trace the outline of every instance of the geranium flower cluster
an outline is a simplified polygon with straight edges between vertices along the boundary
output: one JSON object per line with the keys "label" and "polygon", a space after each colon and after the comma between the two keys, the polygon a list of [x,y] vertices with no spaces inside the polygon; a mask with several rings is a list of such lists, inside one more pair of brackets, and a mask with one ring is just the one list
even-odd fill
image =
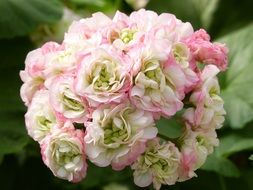
{"label": "geranium flower cluster", "polygon": [[[195,172],[205,161],[208,155],[212,153],[214,147],[219,144],[215,130],[221,127],[224,119],[223,101],[219,95],[220,91],[216,75],[227,68],[227,56],[228,50],[224,44],[210,42],[210,37],[203,28],[195,32],[190,23],[185,23],[177,19],[174,15],[166,13],[158,15],[154,12],[142,9],[128,16],[118,11],[112,19],[101,13],[95,13],[92,17],[73,22],[65,36],[62,44],[49,42],[28,54],[25,63],[25,70],[20,72],[21,78],[24,83],[21,88],[21,96],[28,110],[24,117],[28,133],[32,138],[40,144],[43,161],[57,177],[74,182],[78,182],[86,176],[87,164],[87,159],[99,167],[111,166],[115,170],[121,170],[130,165],[133,171],[134,181],[138,186],[143,187],[153,184],[156,190],[163,184],[172,185],[179,181],[183,181],[196,176]],[[170,120],[180,111],[185,130],[181,136],[170,141],[160,138],[156,123],[162,116]],[[174,126],[163,126],[169,128]]]}

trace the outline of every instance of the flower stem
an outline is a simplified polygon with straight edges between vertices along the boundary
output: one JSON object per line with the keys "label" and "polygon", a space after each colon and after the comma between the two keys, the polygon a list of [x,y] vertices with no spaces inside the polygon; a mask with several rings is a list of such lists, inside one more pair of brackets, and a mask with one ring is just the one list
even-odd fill
{"label": "flower stem", "polygon": [[221,190],[227,190],[226,185],[224,178],[224,177],[219,174],[218,176],[221,187]]}

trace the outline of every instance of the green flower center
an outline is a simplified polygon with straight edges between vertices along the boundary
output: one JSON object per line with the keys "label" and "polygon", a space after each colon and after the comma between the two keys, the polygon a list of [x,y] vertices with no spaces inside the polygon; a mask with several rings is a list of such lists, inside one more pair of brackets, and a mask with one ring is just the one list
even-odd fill
{"label": "green flower center", "polygon": [[216,97],[214,96],[218,95],[219,92],[217,88],[213,87],[209,90],[209,93],[211,97]]}
{"label": "green flower center", "polygon": [[155,60],[150,60],[143,63],[140,74],[135,78],[135,83],[139,83],[139,82],[145,86],[147,92],[148,91],[157,90],[160,88],[160,84],[161,86],[163,80],[165,80],[164,75],[160,67],[159,61]]}
{"label": "green flower center", "polygon": [[51,126],[52,128],[53,122],[44,116],[37,116],[37,121],[40,127],[40,130],[45,131],[46,131],[50,130]]}
{"label": "green flower center", "polygon": [[154,163],[152,167],[156,169],[156,171],[160,171],[161,170],[165,172],[167,171],[169,167],[168,162],[164,159],[160,158],[157,162]]}
{"label": "green flower center", "polygon": [[94,89],[100,92],[108,91],[112,89],[118,85],[120,80],[118,74],[117,68],[115,65],[115,63],[108,60],[106,60],[102,62],[104,63],[97,63],[94,68],[93,71],[90,82],[93,83],[94,87]]}
{"label": "green flower center", "polygon": [[203,137],[199,136],[198,137],[197,135],[196,140],[199,146],[200,144],[201,146],[205,144],[205,141]]}
{"label": "green flower center", "polygon": [[155,171],[160,172],[158,171],[162,172],[166,172],[169,168],[169,163],[163,158],[159,156],[157,151],[155,150],[151,150],[151,151],[146,153],[144,156],[144,160],[146,167],[155,169]]}
{"label": "green flower center", "polygon": [[71,52],[67,51],[64,51],[60,53],[59,56],[59,60],[62,60],[71,55]]}
{"label": "green flower center", "polygon": [[[70,92],[65,92],[63,95],[63,99],[62,97],[63,101],[64,107],[66,110],[79,111],[83,111],[84,109],[84,105],[83,107],[82,103],[77,100],[72,98],[73,97],[69,97],[72,95],[73,96],[72,92],[70,96]],[[69,91],[69,89],[66,89],[66,91]]]}
{"label": "green flower center", "polygon": [[147,77],[152,80],[157,82],[159,84],[161,80],[161,76],[162,72],[160,68],[156,68],[155,70],[150,70],[145,73],[146,77]]}
{"label": "green flower center", "polygon": [[75,165],[80,161],[81,157],[78,147],[70,142],[64,141],[57,141],[59,142],[55,142],[53,148],[53,157],[56,162],[59,166],[63,166],[66,169],[71,168],[71,166]]}
{"label": "green flower center", "polygon": [[82,104],[78,101],[70,98],[64,95],[63,98],[63,102],[65,109],[69,110],[78,111],[82,111],[84,108]]}
{"label": "green flower center", "polygon": [[136,31],[126,28],[124,29],[120,32],[120,39],[126,44],[133,40],[134,36],[134,35],[136,32]]}
{"label": "green flower center", "polygon": [[188,67],[189,63],[188,62],[188,54],[187,50],[185,46],[181,44],[176,44],[173,49],[172,51],[175,59],[178,64],[180,64],[184,67]]}
{"label": "green flower center", "polygon": [[154,147],[154,148],[147,152],[143,155],[143,161],[142,159],[143,164],[142,164],[144,168],[148,169],[149,168],[155,171],[156,173],[156,178],[159,178],[161,181],[164,176],[165,172],[167,176],[168,173],[173,173],[177,169],[177,165],[174,164],[177,162],[177,158],[172,155],[171,157],[165,158],[164,156],[160,155],[158,150]]}
{"label": "green flower center", "polygon": [[109,122],[106,126],[104,130],[104,143],[108,145],[108,144],[119,143],[123,142],[124,141],[128,138],[128,133],[125,124],[120,118],[116,117],[114,119]]}
{"label": "green flower center", "polygon": [[95,86],[98,88],[96,89],[104,88],[108,87],[110,83],[111,73],[107,72],[107,69],[105,65],[102,65],[100,72],[99,71],[99,76],[95,83]]}

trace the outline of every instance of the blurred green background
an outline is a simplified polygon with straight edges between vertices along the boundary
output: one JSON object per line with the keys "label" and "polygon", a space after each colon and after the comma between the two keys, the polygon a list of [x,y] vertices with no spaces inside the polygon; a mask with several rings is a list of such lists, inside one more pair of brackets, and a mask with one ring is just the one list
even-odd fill
{"label": "blurred green background", "polygon": [[112,17],[117,9],[128,14],[134,10],[146,5],[146,9],[154,10],[159,13],[168,12],[175,14],[178,18],[192,23],[195,29],[204,28],[210,33],[212,40],[226,43],[230,50],[229,57],[229,70],[219,76],[222,90],[221,94],[225,101],[225,108],[227,112],[225,125],[218,133],[220,140],[220,145],[208,159],[205,165],[197,172],[198,177],[191,180],[168,187],[162,187],[162,189],[179,190],[236,190],[240,189],[247,190],[253,190],[253,88],[253,5],[252,0],[154,0],[148,1],[142,0],[52,0],[0,0],[0,126],[0,190],[7,190],[21,189],[28,190],[33,189],[40,190],[80,190],[98,189],[105,190],[131,190],[140,189],[133,184],[132,174],[130,170],[126,169],[120,172],[115,172],[108,168],[99,168],[89,163],[88,176],[80,184],[72,184],[55,178],[42,162],[38,145],[30,139],[26,133],[24,122],[24,114],[26,110],[19,96],[19,90],[22,83],[19,77],[19,71],[24,68],[24,61],[27,53],[44,42],[50,40],[61,41],[64,33],[72,20],[89,16],[94,12],[101,11]]}

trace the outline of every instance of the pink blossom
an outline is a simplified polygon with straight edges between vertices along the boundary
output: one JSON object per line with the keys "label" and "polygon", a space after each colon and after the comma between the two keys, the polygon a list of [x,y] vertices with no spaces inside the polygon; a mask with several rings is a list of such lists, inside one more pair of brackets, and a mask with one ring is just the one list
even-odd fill
{"label": "pink blossom", "polygon": [[60,49],[60,45],[54,42],[46,42],[42,47],[32,51],[28,53],[28,54],[25,61],[26,67],[28,74],[32,77],[44,77],[44,72],[46,65],[46,60],[45,60],[48,55],[59,50]]}
{"label": "pink blossom", "polygon": [[39,90],[44,88],[45,75],[46,63],[46,57],[48,56],[59,49],[60,49],[60,45],[54,42],[46,42],[42,47],[32,51],[28,53],[28,54],[25,61],[25,69],[24,71],[20,71],[20,75],[21,79],[24,83],[21,88],[20,90],[20,94],[22,99],[25,103],[26,107],[27,105],[28,107],[32,100],[34,94]]}
{"label": "pink blossom", "polygon": [[39,142],[40,143],[46,136],[46,135],[50,134],[57,124],[58,123],[57,118],[53,109],[49,103],[49,91],[47,90],[40,90],[35,93],[35,94],[31,103],[31,105],[29,105],[27,113],[25,115],[25,120],[26,126],[28,133],[34,140]]}
{"label": "pink blossom", "polygon": [[136,162],[136,158],[146,150],[146,143],[144,142],[136,142],[131,148],[128,154],[125,155],[121,157],[119,157],[117,161],[112,161],[112,163],[111,164],[113,169],[117,171],[124,169],[126,166],[131,165],[135,160]]}
{"label": "pink blossom", "polygon": [[217,138],[217,133],[216,135],[215,129],[197,129],[195,130],[191,128],[187,123],[186,125],[186,129],[184,133],[181,138],[182,143],[181,146],[181,153],[182,153],[180,170],[179,181],[184,181],[193,177],[197,175],[193,172],[198,169],[205,163],[207,156],[213,152],[214,148],[214,147],[218,146],[219,142]]}
{"label": "pink blossom", "polygon": [[190,97],[190,102],[194,104],[196,108],[188,108],[185,112],[184,117],[189,123],[195,127],[212,128],[220,128],[224,120],[225,111],[223,107],[224,103],[220,96],[219,97],[220,90],[216,74],[218,74],[219,70],[216,66],[212,65],[208,65],[203,70],[200,77],[201,81],[196,89],[195,89]]}
{"label": "pink blossom", "polygon": [[81,130],[75,130],[74,126],[70,122],[66,122],[63,127],[58,128],[54,130],[51,134],[44,139],[41,145],[41,152],[44,163],[48,166],[55,176],[73,182],[78,182],[82,180],[86,175],[87,166],[85,152],[85,145],[83,141],[84,136],[84,132]]}
{"label": "pink blossom", "polygon": [[168,78],[167,78],[170,83],[174,86],[178,96],[180,100],[184,99],[186,93],[187,93],[197,86],[196,85],[199,83],[199,78],[197,74],[192,70],[188,67],[186,68],[182,68],[179,64],[178,65],[174,59],[169,59],[164,65],[164,72]]}
{"label": "pink blossom", "polygon": [[58,114],[63,115],[61,116],[65,118],[65,120],[70,120],[74,122],[80,123],[84,123],[87,119],[89,112],[87,103],[85,99],[77,95],[74,90],[74,77],[70,75],[63,75],[56,78],[55,78],[50,87],[50,102],[53,107]]}
{"label": "pink blossom", "polygon": [[[180,99],[179,95],[175,89],[175,84],[170,80],[175,72],[180,76],[184,76],[179,67],[175,67],[173,72],[169,72],[172,70],[166,69],[165,63],[166,61],[168,51],[167,49],[160,51],[161,49],[148,43],[146,47],[138,50],[133,54],[135,58],[134,72],[135,73],[134,85],[130,92],[130,98],[133,104],[139,108],[149,111],[155,114],[163,115],[167,117],[174,115],[178,110],[182,109],[183,105]],[[179,68],[177,71],[175,69]]]}
{"label": "pink blossom", "polygon": [[159,190],[162,184],[171,185],[175,184],[178,179],[179,175],[180,159],[181,155],[177,147],[171,142],[166,142],[160,143],[158,138],[153,139],[147,142],[147,148],[145,152],[141,154],[131,167],[134,171],[134,180],[135,184],[141,187],[145,187],[149,185],[153,182],[153,185],[156,190]]}
{"label": "pink blossom", "polygon": [[132,81],[130,73],[131,62],[127,58],[123,57],[119,54],[113,50],[99,48],[94,50],[88,55],[84,58],[82,62],[79,66],[77,72],[77,77],[75,83],[75,89],[78,95],[86,97],[91,106],[96,106],[100,104],[105,103],[115,102],[119,103],[127,97],[127,93],[131,86]]}
{"label": "pink blossom", "polygon": [[117,105],[111,104],[103,105],[94,111],[92,115],[92,122],[88,123],[86,129],[87,134],[84,139],[86,143],[86,148],[87,154],[90,160],[97,165],[101,167],[107,166],[111,164],[114,170],[120,170],[129,165],[133,163],[137,158],[145,149],[145,142],[150,139],[153,139],[157,134],[157,128],[154,127],[154,122],[152,114],[143,110],[138,109],[133,106],[128,102]]}
{"label": "pink blossom", "polygon": [[[228,49],[224,44],[210,43],[210,37],[205,30],[201,29],[195,33],[191,24],[177,19],[174,14],[164,13],[159,15],[155,12],[141,9],[128,15],[118,11],[112,19],[101,13],[94,13],[92,17],[73,22],[65,35],[62,44],[49,42],[27,54],[25,62],[25,69],[19,73],[23,84],[20,90],[21,97],[27,107],[25,121],[28,134],[40,144],[43,161],[57,177],[73,182],[80,182],[86,175],[87,166],[86,159],[86,153],[88,160],[100,167],[110,166],[115,170],[121,170],[130,165],[134,172],[134,182],[141,187],[145,187],[153,183],[154,189],[159,190],[163,185],[172,185],[179,181],[184,181],[196,176],[195,171],[202,166],[219,142],[217,138],[216,129],[220,128],[224,121],[225,111],[223,107],[224,102],[220,96],[220,89],[217,74],[227,68],[227,59]],[[158,131],[154,124],[162,117],[172,119],[180,116],[186,128],[176,143],[157,137]],[[85,127],[79,129],[74,129],[77,124]],[[197,62],[204,63],[201,67]]]}
{"label": "pink blossom", "polygon": [[21,87],[20,90],[20,94],[22,101],[26,104],[24,105],[29,106],[32,101],[34,95],[38,90],[46,88],[44,86],[44,79],[40,77],[33,77],[35,78],[30,77],[26,71],[20,71],[20,76],[21,78],[24,82]]}
{"label": "pink blossom", "polygon": [[223,71],[227,69],[228,59],[227,61],[228,53],[228,49],[225,44],[217,43],[211,43],[210,41],[210,37],[204,29],[201,29],[195,32],[195,33],[184,40],[188,46],[190,48],[195,60],[206,64],[212,64],[216,65],[219,69]]}
{"label": "pink blossom", "polygon": [[195,166],[197,162],[197,157],[196,153],[191,149],[193,148],[188,148],[187,150],[186,148],[182,151],[181,156],[181,163],[179,174],[180,172],[179,177],[180,175],[179,180],[181,182],[190,179],[193,177],[197,177],[197,176],[195,172]]}

